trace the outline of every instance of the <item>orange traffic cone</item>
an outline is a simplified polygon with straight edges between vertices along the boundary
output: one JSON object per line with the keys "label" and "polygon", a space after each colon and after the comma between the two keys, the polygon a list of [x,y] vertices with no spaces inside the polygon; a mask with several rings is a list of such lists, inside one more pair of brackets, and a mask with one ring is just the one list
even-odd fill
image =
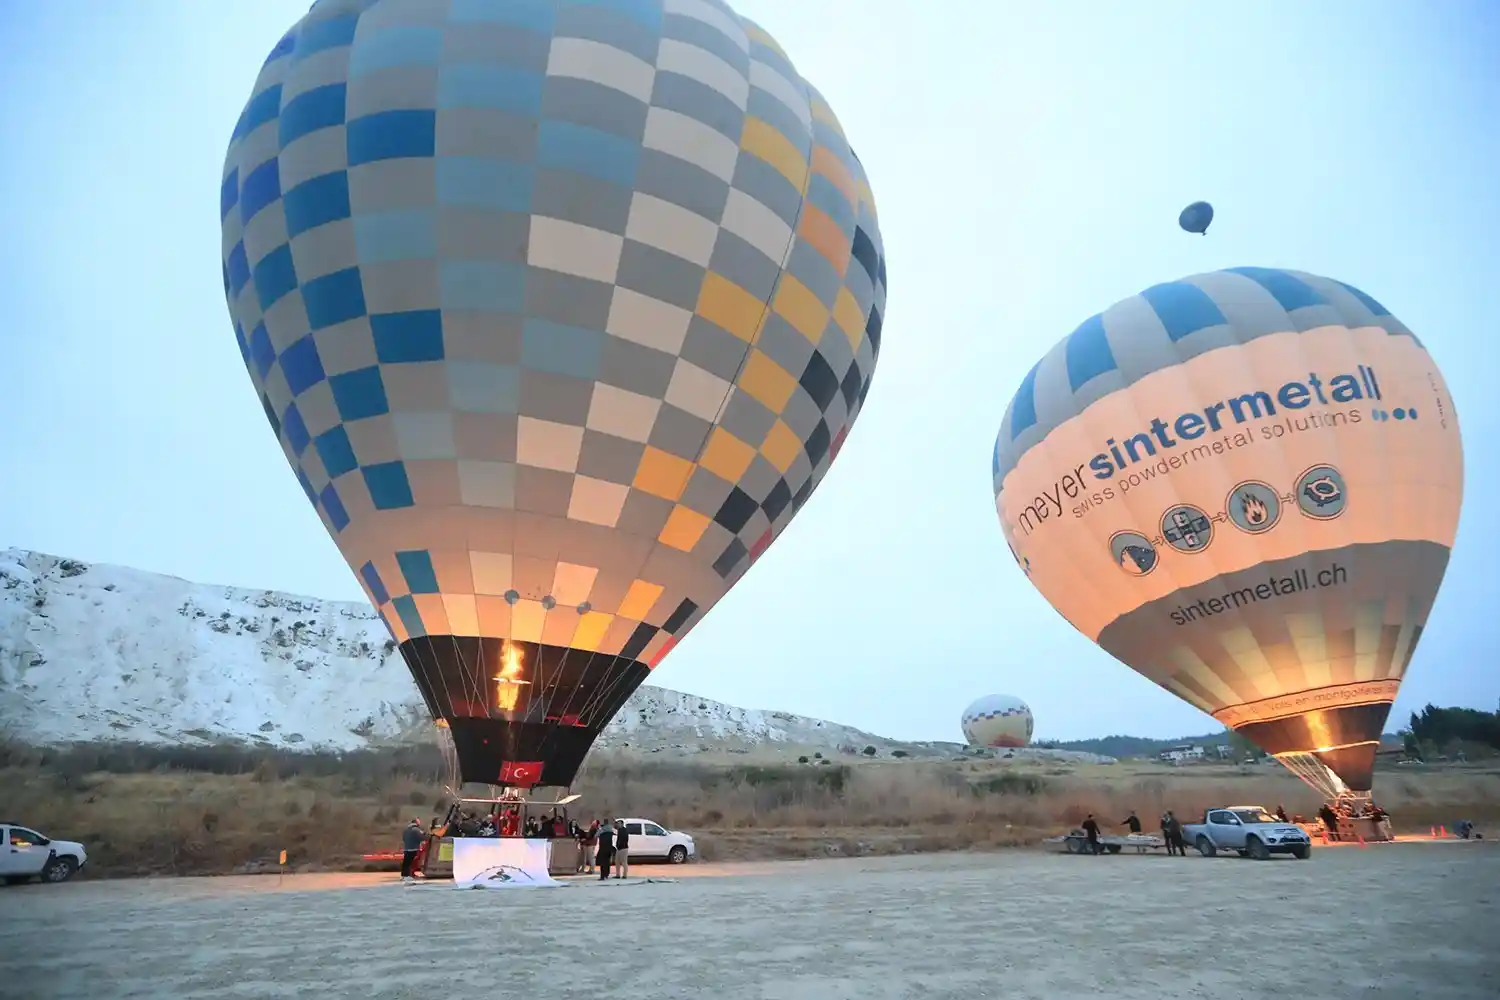
{"label": "orange traffic cone", "polygon": [[1358,843],[1360,848],[1363,849],[1367,847],[1366,841],[1362,833],[1358,833]]}
{"label": "orange traffic cone", "polygon": [[1433,826],[1434,827],[1430,827],[1430,839],[1437,839],[1438,834],[1437,831],[1437,827]]}
{"label": "orange traffic cone", "polygon": [[1445,838],[1448,836],[1448,832],[1445,826],[1439,826],[1439,838]]}

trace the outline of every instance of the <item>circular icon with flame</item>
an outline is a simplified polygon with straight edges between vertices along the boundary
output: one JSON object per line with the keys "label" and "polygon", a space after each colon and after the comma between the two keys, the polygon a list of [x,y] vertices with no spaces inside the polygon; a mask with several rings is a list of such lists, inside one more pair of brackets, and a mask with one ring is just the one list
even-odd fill
{"label": "circular icon with flame", "polygon": [[1301,513],[1313,519],[1330,520],[1341,516],[1347,508],[1346,486],[1340,472],[1331,465],[1319,465],[1308,469],[1298,478],[1295,488],[1296,499]]}
{"label": "circular icon with flame", "polygon": [[1241,530],[1254,535],[1268,531],[1278,523],[1282,513],[1282,503],[1275,489],[1267,483],[1251,480],[1236,485],[1230,492],[1225,503],[1225,510],[1232,523]]}
{"label": "circular icon with flame", "polygon": [[1150,540],[1140,532],[1126,530],[1117,532],[1109,538],[1109,548],[1116,565],[1128,575],[1138,577],[1146,576],[1155,569],[1158,563],[1158,552]]}

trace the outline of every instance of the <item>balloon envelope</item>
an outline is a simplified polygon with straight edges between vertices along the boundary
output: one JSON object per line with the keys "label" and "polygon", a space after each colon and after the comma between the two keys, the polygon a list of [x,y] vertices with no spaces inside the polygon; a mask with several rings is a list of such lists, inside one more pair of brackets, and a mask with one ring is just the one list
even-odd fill
{"label": "balloon envelope", "polygon": [[1023,747],[1029,743],[1034,730],[1034,719],[1028,706],[1020,699],[1007,695],[994,694],[979,698],[966,708],[961,717],[961,727],[966,741],[969,745],[985,747]]}
{"label": "balloon envelope", "polygon": [[567,785],[597,734],[649,672],[765,551],[823,478],[866,398],[880,345],[886,266],[870,186],[831,109],[766,33],[719,2],[319,0],[271,51],[231,138],[221,189],[223,280],[236,337],[265,414],[304,490],[396,639],[433,714],[451,732],[464,782]]}
{"label": "balloon envelope", "polygon": [[1452,400],[1436,364],[1413,333],[1372,297],[1341,282],[1304,273],[1248,267],[1197,275],[1147,289],[1086,321],[1027,373],[1004,418],[993,456],[994,499],[1006,539],[1034,585],[1077,628],[1127,665],[1285,760],[1312,760],[1354,790],[1368,790],[1380,733],[1444,575],[1460,509],[1463,473],[1459,428]]}
{"label": "balloon envelope", "polygon": [[1209,227],[1214,217],[1214,211],[1210,203],[1200,201],[1191,204],[1182,210],[1179,217],[1179,224],[1182,229],[1188,232],[1198,234],[1204,234]]}

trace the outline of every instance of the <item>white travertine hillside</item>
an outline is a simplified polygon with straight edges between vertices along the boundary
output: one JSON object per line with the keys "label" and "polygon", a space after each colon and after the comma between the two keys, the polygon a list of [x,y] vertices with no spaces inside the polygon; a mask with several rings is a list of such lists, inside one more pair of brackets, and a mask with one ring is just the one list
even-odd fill
{"label": "white travertine hillside", "polygon": [[[14,738],[42,742],[109,739],[146,742],[250,741],[289,748],[351,749],[425,732],[429,717],[394,643],[370,606],[267,591],[192,583],[177,578],[17,549],[0,550],[0,731]],[[773,744],[830,748],[899,745],[845,726],[785,713],[742,709],[680,692],[645,685],[630,699],[598,743],[642,750],[673,748],[685,752]]]}

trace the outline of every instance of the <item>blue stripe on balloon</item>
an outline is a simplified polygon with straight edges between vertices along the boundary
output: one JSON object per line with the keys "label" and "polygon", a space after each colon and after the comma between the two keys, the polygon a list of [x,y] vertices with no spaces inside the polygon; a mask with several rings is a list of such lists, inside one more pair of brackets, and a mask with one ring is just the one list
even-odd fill
{"label": "blue stripe on balloon", "polygon": [[343,124],[345,118],[347,90],[345,84],[339,83],[314,88],[298,95],[287,102],[279,117],[278,126],[278,144],[283,149],[299,138],[322,129]]}
{"label": "blue stripe on balloon", "polygon": [[1227,269],[1233,273],[1249,278],[1266,289],[1287,312],[1308,306],[1328,304],[1327,299],[1310,286],[1293,275],[1279,270],[1255,267],[1238,267]]}
{"label": "blue stripe on balloon", "polygon": [[1036,424],[1037,418],[1035,400],[1035,382],[1040,362],[1037,363],[1023,379],[1012,402],[1011,413],[1011,436],[1013,440],[1026,430]]}
{"label": "blue stripe on balloon", "polygon": [[1096,377],[1117,369],[1117,363],[1107,339],[1102,314],[1096,314],[1085,321],[1068,338],[1065,350],[1067,372],[1071,389],[1076,391]]}
{"label": "blue stripe on balloon", "polygon": [[376,605],[383,605],[389,601],[389,593],[384,583],[372,562],[367,561],[360,568],[360,575],[369,590]]}
{"label": "blue stripe on balloon", "polygon": [[1226,318],[1207,293],[1197,286],[1184,282],[1171,282],[1153,286],[1140,293],[1157,315],[1171,340],[1175,342],[1199,330],[1228,323]]}
{"label": "blue stripe on balloon", "polygon": [[429,552],[425,550],[396,551],[396,559],[411,594],[435,594],[440,592],[432,560]]}
{"label": "blue stripe on balloon", "polygon": [[1382,304],[1361,290],[1344,282],[1335,282],[1361,301],[1372,314],[1378,317],[1388,317],[1392,315]]}

